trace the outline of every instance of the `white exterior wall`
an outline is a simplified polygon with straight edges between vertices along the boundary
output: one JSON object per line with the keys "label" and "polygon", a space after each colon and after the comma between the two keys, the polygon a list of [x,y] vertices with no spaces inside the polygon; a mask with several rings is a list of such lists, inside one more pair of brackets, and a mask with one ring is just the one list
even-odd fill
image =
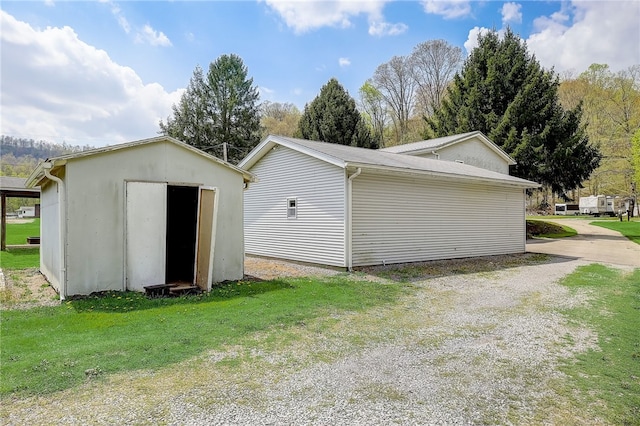
{"label": "white exterior wall", "polygon": [[40,237],[41,235],[40,254],[40,270],[54,288],[60,292],[60,232],[58,187],[55,182],[49,182],[41,187],[41,194],[40,198],[41,208]]}
{"label": "white exterior wall", "polygon": [[[475,138],[445,147],[437,151],[440,160],[451,161],[461,161],[467,164],[486,169],[505,174],[509,174],[509,165],[504,159],[480,140]],[[426,153],[418,155],[427,158],[435,158],[432,153]]]}
{"label": "white exterior wall", "polygon": [[171,185],[204,185],[218,188],[218,212],[212,282],[242,279],[244,273],[243,218],[243,178],[241,174],[169,142],[163,142],[138,146],[71,160],[66,164],[67,208],[67,289],[69,295],[108,290],[124,290],[125,236],[125,181],[167,182]]}
{"label": "white exterior wall", "polygon": [[[344,169],[279,145],[258,161],[250,171],[256,175],[258,182],[251,185],[245,193],[245,251],[250,254],[345,267],[345,194],[346,182]],[[298,217],[294,219],[287,219],[287,197],[296,197],[298,205]]]}
{"label": "white exterior wall", "polygon": [[525,222],[525,203],[524,190],[517,188],[489,186],[483,184],[410,177],[397,175],[377,175],[363,172],[353,183],[353,265],[357,266],[504,254],[524,252],[526,235]]}

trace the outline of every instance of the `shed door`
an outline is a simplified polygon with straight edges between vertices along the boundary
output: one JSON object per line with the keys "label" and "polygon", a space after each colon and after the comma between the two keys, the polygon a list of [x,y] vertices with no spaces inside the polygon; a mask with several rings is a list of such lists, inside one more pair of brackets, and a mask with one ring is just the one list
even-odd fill
{"label": "shed door", "polygon": [[213,265],[217,211],[217,195],[215,189],[211,188],[200,188],[199,206],[198,213],[198,225],[195,272],[195,285],[205,291],[209,291],[211,287],[213,269]]}
{"label": "shed door", "polygon": [[167,187],[166,183],[134,182],[127,182],[126,187],[126,270],[127,290],[144,291],[142,286],[165,283],[166,251],[166,221]]}

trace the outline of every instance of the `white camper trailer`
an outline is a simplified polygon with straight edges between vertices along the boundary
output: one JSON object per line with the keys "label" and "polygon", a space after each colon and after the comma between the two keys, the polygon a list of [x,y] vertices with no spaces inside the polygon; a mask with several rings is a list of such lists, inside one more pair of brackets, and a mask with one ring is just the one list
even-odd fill
{"label": "white camper trailer", "polygon": [[568,203],[555,203],[554,215],[580,215],[580,209],[578,204]]}
{"label": "white camper trailer", "polygon": [[600,195],[593,195],[586,197],[580,197],[579,204],[579,209],[582,214],[598,216],[606,214],[611,216],[615,216],[614,205],[614,198],[610,196]]}

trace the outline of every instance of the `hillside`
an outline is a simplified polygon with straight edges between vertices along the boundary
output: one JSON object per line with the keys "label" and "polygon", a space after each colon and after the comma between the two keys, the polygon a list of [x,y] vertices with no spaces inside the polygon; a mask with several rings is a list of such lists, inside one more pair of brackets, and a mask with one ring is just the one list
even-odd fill
{"label": "hillside", "polygon": [[83,147],[64,144],[57,144],[45,141],[36,141],[32,139],[18,138],[10,136],[0,135],[0,176],[7,176],[27,177],[40,161],[67,153],[80,151],[91,148],[87,146]]}

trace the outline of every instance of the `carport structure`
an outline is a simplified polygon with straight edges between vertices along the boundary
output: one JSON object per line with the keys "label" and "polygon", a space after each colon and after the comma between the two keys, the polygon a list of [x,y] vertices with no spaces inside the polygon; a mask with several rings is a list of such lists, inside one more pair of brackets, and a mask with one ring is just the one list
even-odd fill
{"label": "carport structure", "polygon": [[1,224],[0,251],[6,251],[6,202],[7,198],[40,198],[40,187],[30,188],[26,188],[25,184],[27,179],[18,177],[7,177],[3,176],[0,177],[1,219]]}

